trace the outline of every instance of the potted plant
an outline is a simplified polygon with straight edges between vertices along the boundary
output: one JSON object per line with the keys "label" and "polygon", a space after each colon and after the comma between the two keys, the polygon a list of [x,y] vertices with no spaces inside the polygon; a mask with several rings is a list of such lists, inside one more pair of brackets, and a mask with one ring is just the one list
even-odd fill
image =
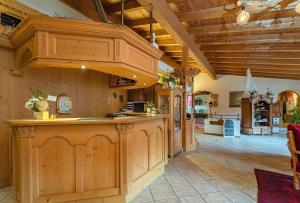
{"label": "potted plant", "polygon": [[153,109],[155,105],[151,102],[147,102],[146,105],[147,113],[151,113],[152,111],[152,107]]}
{"label": "potted plant", "polygon": [[286,119],[290,122],[288,123],[295,124],[299,124],[300,122],[300,108],[298,107],[293,108],[295,109],[290,110],[288,115],[286,115]]}
{"label": "potted plant", "polygon": [[178,78],[175,77],[173,73],[167,73],[166,75],[162,75],[160,78],[160,80],[163,84],[164,86],[162,87],[166,88],[170,87],[171,88],[179,86],[179,83]]}
{"label": "potted plant", "polygon": [[40,90],[34,90],[30,89],[32,94],[32,97],[25,103],[25,107],[33,112],[34,118],[41,120],[44,120],[49,119],[49,111],[48,113],[49,106],[45,96]]}

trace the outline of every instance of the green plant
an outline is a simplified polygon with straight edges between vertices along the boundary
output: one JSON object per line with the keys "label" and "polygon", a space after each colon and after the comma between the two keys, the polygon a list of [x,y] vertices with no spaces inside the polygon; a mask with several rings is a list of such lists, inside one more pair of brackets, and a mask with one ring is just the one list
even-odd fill
{"label": "green plant", "polygon": [[298,107],[293,108],[295,109],[290,110],[288,116],[287,114],[286,118],[290,123],[295,124],[299,124],[300,122],[300,108]]}
{"label": "green plant", "polygon": [[173,73],[167,73],[166,75],[162,75],[160,78],[160,81],[165,84],[169,84],[169,82],[175,83],[174,84],[175,86],[179,86],[179,79],[176,77],[175,76]]}
{"label": "green plant", "polygon": [[155,105],[151,102],[147,102],[146,104],[146,108],[150,108],[150,109],[154,108]]}

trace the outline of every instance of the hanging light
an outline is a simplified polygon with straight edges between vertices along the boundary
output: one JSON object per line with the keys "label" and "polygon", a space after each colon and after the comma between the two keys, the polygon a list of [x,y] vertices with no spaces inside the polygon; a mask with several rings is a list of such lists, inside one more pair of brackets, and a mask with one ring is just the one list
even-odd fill
{"label": "hanging light", "polygon": [[300,3],[298,3],[295,8],[296,13],[300,14]]}
{"label": "hanging light", "polygon": [[238,25],[243,25],[247,24],[250,18],[250,16],[249,11],[248,13],[245,9],[245,7],[243,4],[242,9],[242,10],[238,15],[236,20]]}

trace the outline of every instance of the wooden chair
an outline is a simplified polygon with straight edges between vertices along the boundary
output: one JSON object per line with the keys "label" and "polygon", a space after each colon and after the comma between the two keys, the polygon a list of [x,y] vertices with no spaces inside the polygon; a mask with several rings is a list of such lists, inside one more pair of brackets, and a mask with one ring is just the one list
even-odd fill
{"label": "wooden chair", "polygon": [[[300,190],[300,151],[299,149],[300,143],[297,142],[300,140],[300,125],[299,127],[297,127],[293,125],[289,125],[288,128],[288,146],[292,157],[291,161],[292,171],[293,171],[294,187],[295,190]],[[299,136],[296,140],[295,137],[295,136]]]}

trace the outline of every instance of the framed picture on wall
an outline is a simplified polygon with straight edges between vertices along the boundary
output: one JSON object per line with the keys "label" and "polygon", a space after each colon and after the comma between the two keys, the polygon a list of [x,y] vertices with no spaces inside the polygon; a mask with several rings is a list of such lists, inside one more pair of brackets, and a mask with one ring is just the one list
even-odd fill
{"label": "framed picture on wall", "polygon": [[229,107],[240,107],[241,105],[241,99],[244,92],[242,91],[233,91],[229,92]]}

